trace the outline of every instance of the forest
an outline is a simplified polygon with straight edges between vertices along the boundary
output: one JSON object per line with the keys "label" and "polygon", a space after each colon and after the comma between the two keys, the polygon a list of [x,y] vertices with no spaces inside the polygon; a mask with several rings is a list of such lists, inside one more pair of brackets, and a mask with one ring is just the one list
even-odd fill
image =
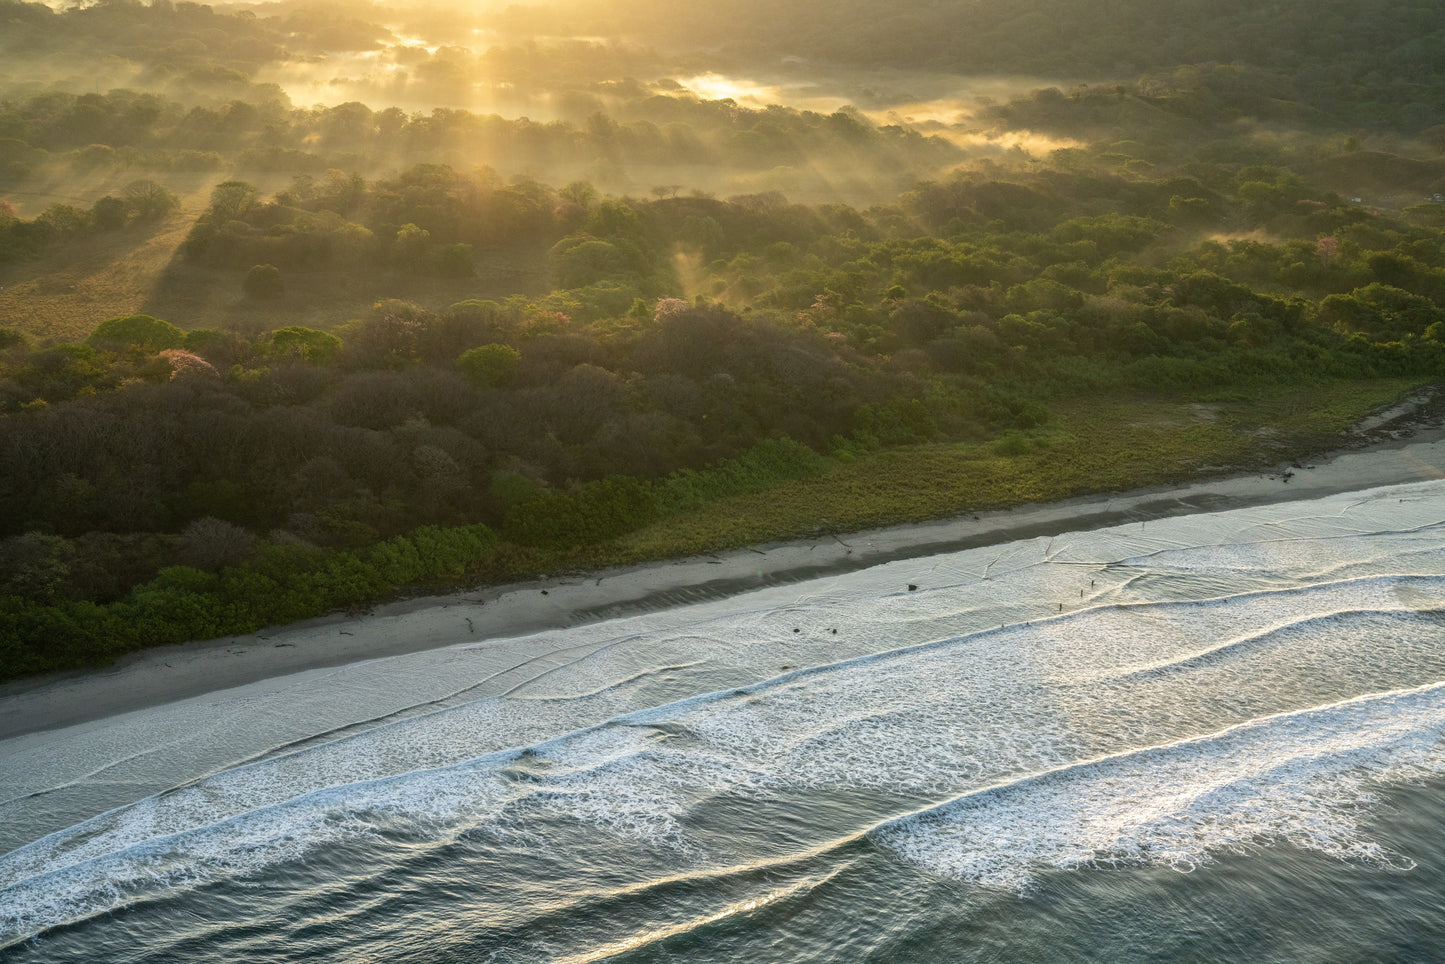
{"label": "forest", "polygon": [[[371,4],[109,2],[61,7],[2,0],[0,95],[0,677],[97,664],[139,647],[234,635],[412,591],[584,569],[1126,487],[1307,457],[1368,409],[1445,373],[1445,107],[1439,58],[1445,12],[1435,4],[1033,0],[1002,8],[940,3],[887,19],[872,1],[769,9],[743,1],[702,11],[640,0],[388,12]],[[1150,39],[1160,21],[1190,26]]]}

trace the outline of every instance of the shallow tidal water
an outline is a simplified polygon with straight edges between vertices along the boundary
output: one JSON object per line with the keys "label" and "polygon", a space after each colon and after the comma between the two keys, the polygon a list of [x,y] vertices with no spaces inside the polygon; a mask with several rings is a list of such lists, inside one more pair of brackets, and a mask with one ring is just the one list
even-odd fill
{"label": "shallow tidal water", "polygon": [[1426,482],[1307,501],[1155,521],[932,556],[642,616],[310,672],[83,725],[0,742],[0,959],[20,961],[885,961],[1438,961],[1445,929],[1445,482]]}

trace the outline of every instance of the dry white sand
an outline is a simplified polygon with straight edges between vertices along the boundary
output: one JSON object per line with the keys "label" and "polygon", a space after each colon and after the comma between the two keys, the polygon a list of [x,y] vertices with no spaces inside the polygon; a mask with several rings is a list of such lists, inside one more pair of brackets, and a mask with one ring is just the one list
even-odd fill
{"label": "dry white sand", "polygon": [[[1237,475],[1175,487],[1082,498],[980,514],[610,570],[583,577],[563,577],[390,603],[362,616],[330,615],[249,635],[153,649],[128,656],[107,669],[37,677],[0,685],[0,739],[74,725],[293,673],[471,641],[497,639],[744,592],[756,588],[848,571],[893,560],[995,543],[1191,513],[1310,498],[1377,486],[1445,477],[1445,429],[1437,426],[1403,439],[1388,439],[1284,473]],[[1402,411],[1379,415],[1360,430],[1374,430]]]}

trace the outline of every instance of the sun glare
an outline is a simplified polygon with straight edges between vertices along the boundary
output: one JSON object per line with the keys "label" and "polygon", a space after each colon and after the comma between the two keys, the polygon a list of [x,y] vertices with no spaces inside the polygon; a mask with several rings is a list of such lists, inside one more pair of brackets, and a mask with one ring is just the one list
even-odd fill
{"label": "sun glare", "polygon": [[709,100],[731,99],[735,101],[766,105],[772,103],[779,103],[781,99],[780,92],[777,88],[760,85],[744,80],[710,72],[679,80],[680,85],[704,99]]}

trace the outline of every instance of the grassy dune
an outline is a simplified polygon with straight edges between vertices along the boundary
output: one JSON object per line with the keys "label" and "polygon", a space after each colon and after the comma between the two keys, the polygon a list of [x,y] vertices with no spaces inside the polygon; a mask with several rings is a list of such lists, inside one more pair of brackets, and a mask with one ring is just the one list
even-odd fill
{"label": "grassy dune", "polygon": [[157,284],[189,230],[192,218],[178,212],[156,226],[140,226],[92,236],[47,252],[39,259],[5,266],[0,272],[0,322],[41,340],[82,341],[101,322],[111,317],[147,311]]}
{"label": "grassy dune", "polygon": [[1048,430],[1006,442],[937,444],[884,451],[847,461],[835,460],[822,476],[782,483],[764,492],[721,499],[687,515],[663,519],[585,557],[564,560],[572,564],[603,565],[677,556],[830,532],[843,532],[1104,492],[1119,491],[1271,466],[1342,445],[1344,432],[1371,411],[1392,402],[1419,384],[1417,379],[1386,379],[1264,391],[1247,401],[1193,402],[1122,399],[1107,403],[1092,401],[1061,407]]}

